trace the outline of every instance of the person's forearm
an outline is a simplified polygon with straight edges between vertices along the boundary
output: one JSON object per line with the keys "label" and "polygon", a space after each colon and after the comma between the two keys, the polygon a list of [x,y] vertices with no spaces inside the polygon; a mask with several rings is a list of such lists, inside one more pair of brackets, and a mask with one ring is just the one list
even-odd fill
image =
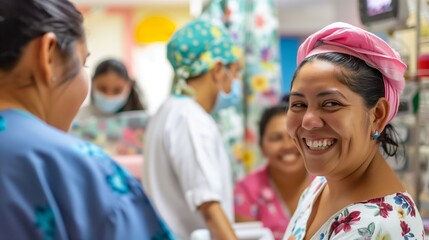
{"label": "person's forearm", "polygon": [[235,217],[235,222],[254,222],[259,220],[253,218],[243,217],[241,216],[236,214]]}
{"label": "person's forearm", "polygon": [[209,202],[202,204],[199,208],[199,210],[203,216],[209,230],[213,238],[217,240],[236,240],[237,238],[235,234],[232,226],[228,219],[223,211],[219,202]]}

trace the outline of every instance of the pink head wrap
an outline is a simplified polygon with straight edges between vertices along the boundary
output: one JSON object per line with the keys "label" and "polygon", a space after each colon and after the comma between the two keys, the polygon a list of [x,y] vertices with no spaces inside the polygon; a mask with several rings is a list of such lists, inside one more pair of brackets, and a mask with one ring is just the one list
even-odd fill
{"label": "pink head wrap", "polygon": [[385,87],[385,97],[390,104],[390,109],[388,123],[392,120],[398,111],[399,101],[399,97],[405,85],[404,76],[407,66],[402,62],[398,53],[388,45],[385,41],[373,34],[360,28],[342,22],[338,22],[329,25],[308,37],[299,48],[298,52],[297,61],[298,65],[306,58],[310,56],[322,53],[335,52],[346,54],[362,59],[370,66],[377,69],[382,73]]}

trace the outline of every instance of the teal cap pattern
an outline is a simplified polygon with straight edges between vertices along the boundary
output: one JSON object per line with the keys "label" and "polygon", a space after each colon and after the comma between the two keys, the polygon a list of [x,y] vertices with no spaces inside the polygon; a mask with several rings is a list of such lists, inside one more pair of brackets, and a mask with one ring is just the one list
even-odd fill
{"label": "teal cap pattern", "polygon": [[217,61],[227,64],[234,62],[238,62],[241,54],[241,50],[233,41],[225,29],[213,24],[208,21],[200,19],[196,19],[187,24],[175,33],[170,40],[167,46],[167,57],[175,72],[175,82],[176,88],[184,88],[183,84],[187,85],[184,80],[189,78],[198,76],[210,70]]}

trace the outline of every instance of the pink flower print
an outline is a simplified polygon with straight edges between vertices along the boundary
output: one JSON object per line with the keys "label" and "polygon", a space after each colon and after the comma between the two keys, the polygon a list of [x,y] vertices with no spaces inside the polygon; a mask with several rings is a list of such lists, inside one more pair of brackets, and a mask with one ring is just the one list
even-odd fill
{"label": "pink flower print", "polygon": [[405,221],[401,221],[400,224],[402,231],[402,233],[401,233],[404,238],[404,240],[410,240],[415,239],[415,235],[409,231],[411,231],[411,229]]}
{"label": "pink flower print", "polygon": [[313,192],[316,194],[317,192],[318,194],[319,189],[323,186],[325,182],[323,181],[319,183]]}
{"label": "pink flower print", "polygon": [[128,128],[125,128],[122,134],[123,134],[123,139],[128,143],[137,143],[138,141],[137,137],[134,131],[133,130],[133,129],[126,127]]}
{"label": "pink flower print", "polygon": [[277,92],[273,89],[268,89],[268,90],[263,92],[262,95],[266,101],[267,100],[270,104],[274,104],[278,101],[277,99],[278,95],[277,97]]}
{"label": "pink flower print", "polygon": [[360,212],[358,211],[354,211],[350,213],[346,210],[344,216],[341,217],[331,224],[331,231],[334,231],[336,235],[337,234],[342,231],[347,232],[351,230],[351,225],[360,220]]}
{"label": "pink flower print", "polygon": [[268,205],[267,203],[267,208],[270,214],[275,215],[277,212],[275,207],[274,204],[270,203]]}
{"label": "pink flower print", "polygon": [[252,204],[250,207],[250,212],[251,216],[256,218],[258,213],[258,206],[256,204]]}
{"label": "pink flower print", "polygon": [[277,239],[282,239],[284,234],[284,232],[277,231],[273,231],[274,238]]}
{"label": "pink flower print", "polygon": [[404,236],[408,233],[409,233],[411,229],[410,228],[406,222],[405,221],[401,221],[400,224],[402,231],[402,236]]}
{"label": "pink flower print", "polygon": [[255,18],[255,24],[257,28],[263,28],[265,26],[266,22],[265,17],[261,15],[256,15]]}
{"label": "pink flower print", "polygon": [[269,188],[268,187],[264,187],[261,191],[261,194],[263,198],[266,202],[269,202],[274,199],[274,195],[273,191]]}
{"label": "pink flower print", "polygon": [[415,205],[413,201],[409,196],[401,194],[403,195],[403,196],[409,204],[410,206],[410,212],[412,217],[415,217],[416,214]]}
{"label": "pink flower print", "polygon": [[252,144],[256,143],[256,136],[254,132],[249,128],[246,128],[245,131],[245,140],[250,141],[248,142]]}
{"label": "pink flower print", "polygon": [[380,214],[383,218],[387,218],[389,214],[388,212],[393,210],[393,209],[391,205],[386,203],[381,203],[383,204],[379,205],[380,209]]}
{"label": "pink flower print", "polygon": [[237,194],[234,199],[235,201],[235,203],[236,205],[240,205],[244,203],[244,196],[240,193],[241,194]]}
{"label": "pink flower print", "polygon": [[380,198],[378,198],[367,201],[370,203],[373,203],[377,205],[379,208],[379,215],[383,217],[383,218],[387,218],[389,214],[389,212],[393,210],[393,208],[390,204],[386,203],[384,197]]}

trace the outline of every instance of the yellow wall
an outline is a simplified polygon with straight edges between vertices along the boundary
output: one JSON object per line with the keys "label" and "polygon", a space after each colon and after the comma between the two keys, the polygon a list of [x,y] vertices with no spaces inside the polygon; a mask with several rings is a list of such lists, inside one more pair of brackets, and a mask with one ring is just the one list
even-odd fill
{"label": "yellow wall", "polygon": [[120,15],[112,14],[108,15],[103,12],[92,12],[84,15],[84,23],[87,34],[87,42],[90,53],[87,63],[89,67],[89,72],[92,74],[97,63],[103,59],[109,57],[113,57],[122,59],[124,57],[123,40],[124,33],[123,31],[124,19]]}
{"label": "yellow wall", "polygon": [[[87,40],[91,55],[88,60],[89,70],[91,74],[96,63],[105,58],[110,57],[116,57],[122,59],[127,57],[124,46],[125,36],[132,37],[134,36],[134,32],[126,32],[124,27],[126,23],[124,17],[120,14],[106,10],[107,8],[92,7],[84,13],[84,25],[87,32]],[[191,19],[188,7],[180,6],[164,6],[162,7],[138,7],[132,8],[132,28],[134,29],[139,22],[145,18],[156,15],[159,15],[167,17],[173,21],[178,28]]]}
{"label": "yellow wall", "polygon": [[[187,6],[138,7],[128,8],[117,8],[105,6],[106,7],[89,7],[83,8],[84,24],[87,34],[87,43],[91,54],[87,61],[88,69],[88,73],[92,75],[97,63],[106,58],[117,58],[122,60],[127,64],[131,76],[136,79],[145,97],[143,99],[149,106],[150,112],[154,112],[160,104],[168,96],[173,74],[165,55],[165,43],[159,43],[151,45],[139,45],[134,42],[134,31],[139,22],[148,17],[155,16],[163,16],[170,19],[178,28],[190,20],[189,9]],[[89,103],[87,98],[85,104]]]}
{"label": "yellow wall", "polygon": [[148,17],[156,15],[160,15],[168,17],[176,23],[177,27],[181,26],[190,20],[191,20],[191,16],[189,14],[189,7],[185,6],[163,6],[162,8],[160,7],[147,7],[135,8],[134,10],[133,17],[133,21],[135,24],[142,19]]}

